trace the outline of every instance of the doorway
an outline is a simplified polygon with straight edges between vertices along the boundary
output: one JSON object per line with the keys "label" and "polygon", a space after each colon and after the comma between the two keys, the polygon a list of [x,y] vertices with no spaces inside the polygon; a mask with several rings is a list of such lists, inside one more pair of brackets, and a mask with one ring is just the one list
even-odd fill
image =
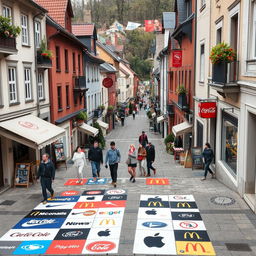
{"label": "doorway", "polygon": [[248,130],[247,145],[246,166],[245,171],[246,169],[245,186],[245,199],[249,205],[253,210],[254,211],[256,211],[256,201],[255,197],[256,193],[256,153],[255,149],[256,139],[256,115],[249,112],[248,117]]}
{"label": "doorway", "polygon": [[203,145],[203,124],[197,120],[197,147],[201,147],[202,149]]}
{"label": "doorway", "polygon": [[1,141],[1,136],[0,139],[0,188],[4,186],[4,182],[3,167],[2,152],[1,144],[2,146]]}

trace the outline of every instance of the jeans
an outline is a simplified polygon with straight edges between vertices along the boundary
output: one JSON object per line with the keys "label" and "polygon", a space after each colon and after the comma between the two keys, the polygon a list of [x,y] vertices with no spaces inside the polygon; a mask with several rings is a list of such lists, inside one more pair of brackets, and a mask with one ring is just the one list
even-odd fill
{"label": "jeans", "polygon": [[204,176],[206,177],[208,173],[208,170],[212,175],[213,173],[213,172],[210,168],[211,161],[207,161],[209,162],[205,162],[204,170],[205,170]]}
{"label": "jeans", "polygon": [[117,177],[118,163],[116,163],[112,165],[109,165],[111,177],[112,178],[112,182],[116,183],[117,181]]}
{"label": "jeans", "polygon": [[77,167],[77,175],[78,179],[83,179],[83,171],[84,165],[81,165]]}
{"label": "jeans", "polygon": [[45,202],[47,199],[47,190],[51,193],[51,197],[54,193],[54,190],[52,188],[52,180],[51,178],[41,177],[40,179],[42,190],[42,192],[44,200]]}
{"label": "jeans", "polygon": [[92,173],[92,174],[94,178],[99,176],[100,170],[100,162],[97,162],[91,161]]}
{"label": "jeans", "polygon": [[145,164],[145,160],[140,160],[138,161],[139,169],[142,176],[145,172],[145,166],[144,168]]}
{"label": "jeans", "polygon": [[147,171],[149,176],[150,174],[150,169],[155,170],[157,170],[152,166],[153,162],[151,161],[147,161]]}

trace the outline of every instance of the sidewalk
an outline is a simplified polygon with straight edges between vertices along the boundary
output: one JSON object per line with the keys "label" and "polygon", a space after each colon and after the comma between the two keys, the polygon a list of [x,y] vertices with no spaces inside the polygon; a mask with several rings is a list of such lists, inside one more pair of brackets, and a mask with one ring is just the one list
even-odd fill
{"label": "sidewalk", "polygon": [[[160,136],[149,132],[148,118],[143,110],[133,121],[131,117],[126,118],[124,127],[118,125],[114,131],[106,137],[108,146],[111,140],[114,140],[121,153],[122,159],[119,169],[118,176],[118,188],[128,189],[128,199],[124,218],[118,255],[123,256],[132,255],[137,218],[140,194],[164,194],[168,195],[181,194],[193,194],[216,252],[216,255],[222,256],[237,255],[237,256],[256,255],[256,217],[238,194],[232,191],[216,180],[210,178],[202,183],[200,180],[204,172],[197,170],[185,169],[173,161],[173,156],[168,155],[165,151],[163,140]],[[148,135],[150,141],[155,145],[156,151],[156,159],[155,166],[157,170],[157,177],[169,178],[171,185],[159,186],[149,186],[145,185],[145,178],[137,178],[134,184],[129,182],[129,176],[125,162],[128,150],[130,144],[138,145],[138,137],[143,129]],[[11,189],[0,196],[0,237],[13,226],[41,201],[41,193],[39,183],[26,189],[22,188]],[[64,167],[57,171],[54,186],[56,194],[63,191],[74,188],[64,186],[65,181],[69,178],[75,178],[75,171],[71,165],[67,171]],[[75,190],[79,190],[105,188],[109,188],[111,185],[104,185],[100,186],[92,185],[90,186],[76,187]],[[228,205],[219,205],[213,202],[213,197],[222,196],[216,203],[221,203],[230,202],[223,197],[233,198]],[[102,177],[109,177],[109,171],[102,167]],[[91,172],[90,167],[86,171],[86,176],[90,178]],[[11,205],[2,205],[3,202]]]}

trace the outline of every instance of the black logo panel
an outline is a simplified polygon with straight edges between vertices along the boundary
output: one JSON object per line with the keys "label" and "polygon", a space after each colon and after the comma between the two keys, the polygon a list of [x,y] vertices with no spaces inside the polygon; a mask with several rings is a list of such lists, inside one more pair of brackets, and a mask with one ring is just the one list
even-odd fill
{"label": "black logo panel", "polygon": [[140,201],[140,207],[144,207],[157,208],[170,208],[169,203],[168,201],[153,201],[147,200],[149,201]]}
{"label": "black logo panel", "polygon": [[127,200],[127,195],[104,195],[103,200],[104,201],[108,201],[123,200]]}
{"label": "black logo panel", "polygon": [[173,212],[171,213],[172,215],[172,219],[175,220],[200,220],[200,221],[202,220],[201,216],[199,212]]}
{"label": "black logo panel", "polygon": [[174,233],[175,233],[175,237],[176,241],[188,241],[201,242],[205,242],[210,241],[209,237],[206,231],[202,231],[182,230],[175,230]]}
{"label": "black logo panel", "polygon": [[182,209],[182,208],[189,209],[196,209],[198,208],[196,203],[194,202],[170,202],[171,208]]}
{"label": "black logo panel", "polygon": [[67,218],[67,217],[71,211],[71,209],[69,210],[64,209],[58,210],[53,209],[51,210],[33,210],[24,218]]}
{"label": "black logo panel", "polygon": [[60,229],[56,236],[54,240],[86,240],[88,236],[90,229]]}

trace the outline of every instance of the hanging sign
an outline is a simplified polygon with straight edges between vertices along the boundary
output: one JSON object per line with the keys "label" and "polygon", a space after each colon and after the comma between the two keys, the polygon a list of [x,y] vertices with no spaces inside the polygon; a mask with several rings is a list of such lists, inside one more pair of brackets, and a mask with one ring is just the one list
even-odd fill
{"label": "hanging sign", "polygon": [[182,65],[182,50],[173,50],[172,53],[172,66],[175,67],[181,67]]}
{"label": "hanging sign", "polygon": [[113,79],[109,77],[103,79],[102,84],[104,87],[109,88],[113,86]]}
{"label": "hanging sign", "polygon": [[216,106],[216,102],[200,102],[198,106],[199,110],[199,113],[198,113],[201,118],[216,118],[217,109]]}

